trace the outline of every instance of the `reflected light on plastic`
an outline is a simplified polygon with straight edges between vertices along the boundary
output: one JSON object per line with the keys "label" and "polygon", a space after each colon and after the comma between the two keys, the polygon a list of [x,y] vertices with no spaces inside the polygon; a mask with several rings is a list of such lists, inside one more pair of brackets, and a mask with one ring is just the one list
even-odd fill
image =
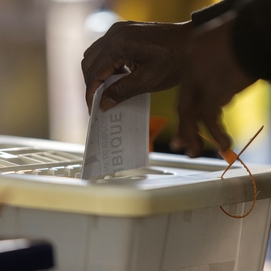
{"label": "reflected light on plastic", "polygon": [[86,19],[85,24],[86,29],[92,32],[97,32],[99,33],[106,32],[111,26],[113,24],[119,20],[120,20],[120,17],[115,13],[111,11],[99,11],[89,15]]}
{"label": "reflected light on plastic", "polygon": [[30,246],[30,242],[26,239],[15,239],[13,240],[2,240],[0,243],[0,253],[2,253],[10,251],[19,250],[27,248]]}

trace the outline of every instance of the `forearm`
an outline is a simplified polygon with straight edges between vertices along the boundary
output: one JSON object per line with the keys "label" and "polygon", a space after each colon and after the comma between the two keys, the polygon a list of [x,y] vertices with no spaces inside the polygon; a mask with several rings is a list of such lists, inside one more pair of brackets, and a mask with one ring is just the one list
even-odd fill
{"label": "forearm", "polygon": [[194,26],[198,26],[215,18],[219,16],[232,9],[233,5],[235,4],[236,0],[225,0],[218,3],[208,7],[202,9],[192,13],[191,16]]}
{"label": "forearm", "polygon": [[271,21],[270,17],[271,11],[271,0],[224,0],[210,7],[196,12],[192,14],[193,25],[198,26],[219,16],[231,10],[236,13],[236,18],[233,25],[232,40],[235,55],[241,66],[250,74],[254,77],[269,80],[271,80],[271,35],[270,31],[271,27]]}
{"label": "forearm", "polygon": [[233,36],[234,48],[239,61],[244,68],[251,74],[261,79],[271,80],[271,6],[271,0],[255,0],[239,9],[237,18],[233,28]]}

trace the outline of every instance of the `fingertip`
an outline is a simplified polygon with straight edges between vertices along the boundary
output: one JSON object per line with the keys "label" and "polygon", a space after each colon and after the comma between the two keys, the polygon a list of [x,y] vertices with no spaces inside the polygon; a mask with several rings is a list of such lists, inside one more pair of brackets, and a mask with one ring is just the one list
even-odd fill
{"label": "fingertip", "polygon": [[201,156],[193,150],[192,149],[188,149],[186,152],[186,155],[190,157],[191,158],[195,158]]}
{"label": "fingertip", "polygon": [[191,145],[187,148],[185,153],[187,153],[185,154],[191,158],[196,158],[201,156],[202,154],[202,148],[203,150],[202,144],[200,144],[201,142],[201,140],[199,144],[195,144]]}
{"label": "fingertip", "polygon": [[216,119],[214,121],[214,117],[210,118],[210,119],[205,121],[206,128],[208,129],[210,134],[217,143],[222,151],[226,151],[226,150],[231,148],[232,144],[232,140],[228,133],[227,132],[225,127],[221,120],[220,115],[216,115]]}
{"label": "fingertip", "polygon": [[172,138],[169,144],[169,147],[171,151],[177,153],[175,152],[179,152],[183,150],[185,146],[184,145],[182,140],[177,136],[174,136],[176,137]]}
{"label": "fingertip", "polygon": [[202,152],[202,143],[200,139],[195,139],[189,143],[188,140],[183,139],[182,136],[178,136],[177,134],[170,142],[169,147],[171,151],[176,153],[184,151],[186,155],[190,157],[191,158],[195,158],[200,156]]}
{"label": "fingertip", "polygon": [[230,136],[228,134],[224,133],[225,134],[222,134],[220,138],[219,137],[219,141],[217,138],[217,141],[222,151],[225,151],[231,148],[232,144],[232,140]]}

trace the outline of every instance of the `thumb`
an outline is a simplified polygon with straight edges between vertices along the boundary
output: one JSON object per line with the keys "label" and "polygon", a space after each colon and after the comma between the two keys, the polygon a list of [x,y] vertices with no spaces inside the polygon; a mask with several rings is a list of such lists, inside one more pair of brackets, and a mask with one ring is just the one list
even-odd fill
{"label": "thumb", "polygon": [[141,82],[144,81],[142,76],[138,75],[136,71],[128,75],[123,77],[108,87],[103,94],[100,105],[101,111],[105,111],[120,103],[133,97],[147,92],[143,85],[145,85]]}

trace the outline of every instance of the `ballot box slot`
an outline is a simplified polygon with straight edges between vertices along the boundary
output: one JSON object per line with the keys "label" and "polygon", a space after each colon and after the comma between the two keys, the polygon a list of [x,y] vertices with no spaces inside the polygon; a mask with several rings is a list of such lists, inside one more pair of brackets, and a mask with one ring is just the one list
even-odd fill
{"label": "ballot box slot", "polygon": [[[82,168],[83,152],[71,152],[52,149],[40,146],[16,145],[6,144],[8,145],[1,144],[0,153],[0,175],[16,174],[25,175],[25,174],[75,178],[80,178]],[[187,159],[178,156],[155,153],[150,153],[149,166],[140,168],[117,172],[107,175],[89,179],[97,184],[133,182],[139,182],[147,178],[154,178],[158,179],[166,177],[179,176],[185,176],[205,173],[215,171],[220,171],[225,169],[226,165],[222,160],[217,159],[218,163],[208,163],[208,161],[205,163],[200,160],[194,159],[187,163]],[[240,168],[238,164],[233,166],[233,168]]]}

